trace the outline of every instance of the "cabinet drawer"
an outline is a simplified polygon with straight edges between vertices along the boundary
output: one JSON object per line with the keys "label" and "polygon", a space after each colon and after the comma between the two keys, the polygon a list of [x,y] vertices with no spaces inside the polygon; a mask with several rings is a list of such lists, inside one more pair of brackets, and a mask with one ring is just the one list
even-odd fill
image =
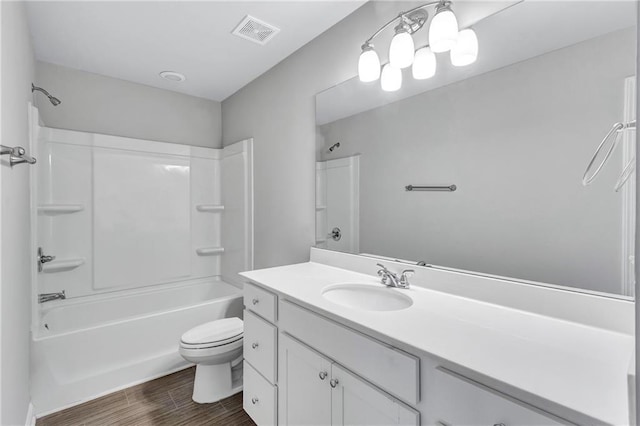
{"label": "cabinet drawer", "polygon": [[485,386],[445,369],[440,367],[436,371],[434,378],[434,388],[432,406],[436,424],[440,426],[454,426],[474,424],[485,424],[490,425],[503,424],[507,426],[544,426],[569,425],[572,424],[522,402],[509,397]]}
{"label": "cabinet drawer", "polygon": [[246,283],[244,286],[244,304],[247,309],[258,314],[270,322],[275,323],[276,319],[277,296],[274,294],[254,285]]}
{"label": "cabinet drawer", "polygon": [[265,379],[249,364],[245,360],[243,371],[243,408],[258,426],[269,425],[276,425],[277,388],[271,384]]}
{"label": "cabinet drawer", "polygon": [[249,311],[244,311],[244,328],[243,351],[245,360],[249,362],[254,368],[272,383],[275,383],[276,378],[277,348],[277,331],[276,327]]}
{"label": "cabinet drawer", "polygon": [[279,311],[279,326],[281,331],[285,331],[320,352],[335,360],[353,372],[363,377],[380,388],[411,405],[416,405],[420,399],[419,390],[420,371],[419,366],[419,358],[380,342],[298,306],[286,301],[281,301]]}

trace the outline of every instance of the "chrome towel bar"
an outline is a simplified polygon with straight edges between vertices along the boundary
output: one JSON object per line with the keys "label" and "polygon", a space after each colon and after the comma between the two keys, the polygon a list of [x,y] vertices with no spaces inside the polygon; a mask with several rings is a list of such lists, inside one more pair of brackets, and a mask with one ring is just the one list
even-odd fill
{"label": "chrome towel bar", "polygon": [[457,186],[455,185],[441,186],[420,186],[408,185],[404,187],[406,191],[437,191],[452,192],[457,190]]}
{"label": "chrome towel bar", "polygon": [[19,146],[13,147],[9,147],[4,145],[0,145],[0,155],[9,155],[9,163],[11,167],[17,164],[27,163],[30,164],[36,164],[36,159],[30,156],[26,155],[25,149]]}

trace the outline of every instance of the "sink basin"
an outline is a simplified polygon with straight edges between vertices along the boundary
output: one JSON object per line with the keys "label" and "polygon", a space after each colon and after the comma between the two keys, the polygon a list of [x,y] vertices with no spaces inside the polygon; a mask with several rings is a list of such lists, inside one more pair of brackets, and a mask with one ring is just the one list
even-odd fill
{"label": "sink basin", "polygon": [[352,283],[344,283],[327,286],[321,291],[324,298],[336,304],[351,308],[372,311],[395,311],[405,309],[409,307],[413,304],[413,300],[407,295],[400,293],[403,291],[382,286],[375,286],[370,284]]}

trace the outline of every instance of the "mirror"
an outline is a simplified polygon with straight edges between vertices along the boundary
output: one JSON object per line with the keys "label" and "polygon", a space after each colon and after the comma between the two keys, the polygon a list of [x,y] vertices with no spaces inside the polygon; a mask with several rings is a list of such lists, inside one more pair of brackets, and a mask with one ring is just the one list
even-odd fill
{"label": "mirror", "polygon": [[[413,80],[410,67],[403,70],[402,89],[391,93],[381,90],[380,80],[364,84],[357,76],[317,95],[316,231],[318,247],[383,257],[513,279],[521,282],[569,287],[578,290],[632,297],[635,213],[635,174],[617,192],[613,189],[625,166],[635,156],[635,130],[631,124],[613,133],[594,163],[594,171],[616,139],[617,145],[593,182],[583,186],[583,173],[599,144],[615,122],[631,123],[635,118],[636,30],[636,3],[631,1],[477,2],[452,2],[462,28],[471,24],[464,11],[472,7],[479,46],[478,61],[464,67],[452,66],[448,53],[436,53],[437,71],[431,79]],[[393,30],[375,44],[383,64]],[[428,30],[422,29],[414,34],[416,48],[427,40]],[[406,1],[390,11],[381,24],[407,8]],[[354,48],[354,65],[359,60]],[[380,26],[371,25],[371,34]]]}

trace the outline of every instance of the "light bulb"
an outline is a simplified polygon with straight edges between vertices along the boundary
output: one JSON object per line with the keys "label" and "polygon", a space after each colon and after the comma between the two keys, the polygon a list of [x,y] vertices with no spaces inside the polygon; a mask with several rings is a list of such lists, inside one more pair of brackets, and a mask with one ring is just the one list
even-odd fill
{"label": "light bulb", "polygon": [[437,53],[449,51],[456,43],[459,29],[457,20],[455,15],[451,10],[447,4],[443,6],[439,6],[435,15],[432,20],[429,30],[429,43],[432,51]]}
{"label": "light bulb", "polygon": [[412,72],[413,78],[419,80],[426,79],[430,78],[434,76],[436,72],[436,58],[431,48],[427,46],[416,51],[414,60],[412,68]]}
{"label": "light bulb", "polygon": [[371,82],[377,80],[380,76],[380,61],[376,52],[371,44],[365,44],[362,48],[363,50],[359,58],[358,67],[358,71],[359,77],[362,82]]}
{"label": "light bulb", "polygon": [[402,73],[400,69],[393,66],[387,63],[382,69],[381,82],[381,86],[382,90],[386,91],[391,92],[399,90],[402,84]]}
{"label": "light bulb", "polygon": [[478,54],[478,40],[475,31],[471,29],[466,29],[459,32],[458,39],[456,45],[452,48],[450,53],[451,61],[454,66],[466,66],[476,61]]}
{"label": "light bulb", "polygon": [[391,42],[389,52],[389,63],[394,67],[399,69],[411,66],[414,54],[414,42],[412,36],[403,28],[401,27],[396,29],[396,33]]}

